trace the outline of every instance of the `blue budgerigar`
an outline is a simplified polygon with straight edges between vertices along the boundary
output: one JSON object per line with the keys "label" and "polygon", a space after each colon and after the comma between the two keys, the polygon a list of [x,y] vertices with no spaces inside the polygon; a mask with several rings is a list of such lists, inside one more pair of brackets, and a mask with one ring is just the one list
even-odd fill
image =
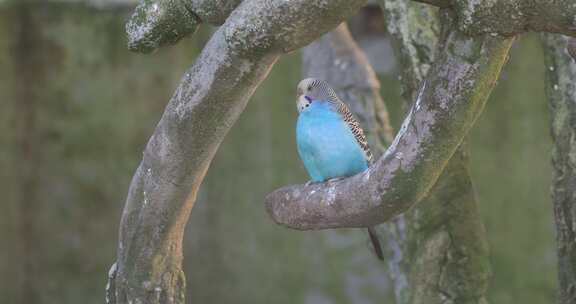
{"label": "blue budgerigar", "polygon": [[[326,82],[308,77],[299,83],[297,89],[297,107],[299,114],[296,131],[298,151],[301,159],[313,182],[322,182],[354,175],[367,170],[372,160],[372,156],[363,131],[359,124],[347,107],[337,96],[332,88]],[[379,242],[374,230],[370,227],[368,231],[376,253],[379,258],[383,258]]]}

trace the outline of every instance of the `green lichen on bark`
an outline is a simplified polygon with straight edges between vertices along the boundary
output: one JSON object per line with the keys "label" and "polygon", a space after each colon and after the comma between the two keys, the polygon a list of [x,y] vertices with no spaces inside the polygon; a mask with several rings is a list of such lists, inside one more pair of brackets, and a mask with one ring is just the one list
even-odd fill
{"label": "green lichen on bark", "polygon": [[468,155],[462,148],[453,156],[437,183],[430,193],[409,215],[409,222],[411,241],[416,242],[410,247],[415,251],[410,254],[417,262],[411,269],[411,278],[415,287],[410,303],[485,303],[485,296],[490,274],[488,250],[485,233],[480,217],[474,190],[468,168]]}
{"label": "green lichen on bark", "polygon": [[567,48],[569,41],[567,37],[550,34],[543,34],[542,38],[545,54],[546,74],[547,78],[546,89],[551,115],[551,130],[554,146],[552,157],[552,163],[554,168],[552,194],[556,227],[559,291],[558,304],[576,303],[576,243],[574,243],[576,236],[576,139],[576,64],[569,55]]}

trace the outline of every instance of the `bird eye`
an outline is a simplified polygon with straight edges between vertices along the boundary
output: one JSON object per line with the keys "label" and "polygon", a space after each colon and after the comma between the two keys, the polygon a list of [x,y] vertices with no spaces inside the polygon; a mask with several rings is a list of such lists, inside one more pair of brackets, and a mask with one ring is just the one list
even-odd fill
{"label": "bird eye", "polygon": [[311,91],[312,90],[312,86],[310,84],[307,88],[308,91]]}

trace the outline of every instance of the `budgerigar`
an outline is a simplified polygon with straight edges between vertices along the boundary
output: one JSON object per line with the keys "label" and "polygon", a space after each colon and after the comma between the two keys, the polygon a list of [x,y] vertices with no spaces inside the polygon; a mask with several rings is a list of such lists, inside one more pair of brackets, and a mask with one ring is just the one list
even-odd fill
{"label": "budgerigar", "polygon": [[[372,160],[372,156],[363,131],[359,124],[347,107],[337,96],[334,91],[326,82],[317,79],[309,78],[301,81],[297,88],[297,107],[299,114],[296,131],[298,152],[303,163],[311,178],[311,182],[324,182],[329,180],[351,176],[364,171],[368,168]],[[368,231],[378,258],[383,259],[382,252],[378,239],[373,229],[369,226]]]}

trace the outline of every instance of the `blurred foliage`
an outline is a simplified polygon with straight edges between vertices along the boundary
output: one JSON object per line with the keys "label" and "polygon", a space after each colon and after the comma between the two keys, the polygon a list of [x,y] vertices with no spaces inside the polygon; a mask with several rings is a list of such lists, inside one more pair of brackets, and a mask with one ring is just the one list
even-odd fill
{"label": "blurred foliage", "polygon": [[[1,267],[8,275],[1,275],[0,303],[18,303],[25,299],[40,303],[102,303],[106,270],[114,259],[118,227],[124,197],[141,150],[164,106],[166,99],[199,48],[188,43],[179,48],[164,51],[150,57],[139,56],[126,51],[123,30],[127,11],[97,13],[80,5],[22,5],[7,6],[0,10],[0,55],[2,84],[0,104],[1,125],[0,144],[1,192],[9,194],[2,199],[4,212],[0,212],[0,223],[10,223],[0,231],[0,238],[10,240],[4,247],[10,256],[0,261]],[[26,177],[19,174],[34,167],[34,187],[23,186]],[[22,142],[27,136],[34,139],[27,148]],[[35,151],[28,157],[22,157],[27,149]],[[33,122],[28,128],[25,120],[30,118]]]}
{"label": "blurred foliage", "polygon": [[[78,5],[37,5],[31,6],[5,6],[0,9],[0,190],[3,194],[0,216],[0,303],[22,303],[22,292],[31,292],[35,303],[102,303],[107,269],[114,260],[119,219],[130,178],[140,159],[143,147],[181,75],[201,49],[212,29],[206,28],[177,46],[146,56],[129,53],[125,47],[124,24],[128,11],[109,10],[99,11]],[[364,233],[358,229],[302,233],[274,225],[264,212],[263,197],[268,191],[285,184],[304,182],[307,178],[297,156],[293,129],[295,119],[294,88],[300,77],[300,55],[292,54],[281,59],[252,99],[246,110],[221,147],[211,167],[191,216],[185,243],[185,260],[190,302],[211,303],[363,303],[390,302],[385,269],[371,256]],[[542,56],[537,38],[530,36],[518,42],[503,76],[471,138],[472,170],[491,247],[494,276],[488,297],[491,303],[552,303],[555,297],[555,257],[549,189],[551,172],[547,113],[544,91]],[[402,119],[398,80],[393,75],[380,75],[383,95],[396,127]],[[26,141],[35,152],[26,154]],[[32,188],[22,182],[33,179]],[[25,123],[31,116],[33,124]]]}
{"label": "blurred foliage", "polygon": [[472,173],[476,182],[481,209],[491,247],[494,278],[490,289],[491,303],[554,303],[556,296],[556,255],[553,224],[553,213],[550,195],[550,188],[552,176],[551,157],[552,144],[549,129],[549,115],[544,90],[544,73],[543,54],[537,35],[532,35],[520,40],[512,52],[511,59],[484,113],[472,134]]}

